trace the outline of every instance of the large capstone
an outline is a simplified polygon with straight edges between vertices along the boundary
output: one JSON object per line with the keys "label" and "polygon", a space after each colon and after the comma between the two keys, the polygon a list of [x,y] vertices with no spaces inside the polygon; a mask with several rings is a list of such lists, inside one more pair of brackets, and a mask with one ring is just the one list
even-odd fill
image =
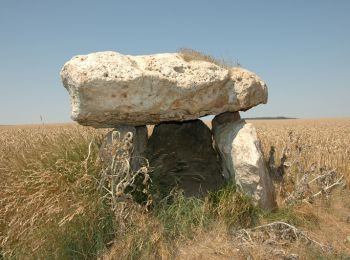
{"label": "large capstone", "polygon": [[173,188],[181,188],[186,196],[203,196],[210,190],[216,190],[223,186],[224,180],[222,176],[217,154],[213,148],[211,130],[200,120],[194,120],[181,123],[177,122],[167,123],[163,123],[155,126],[152,134],[149,140],[146,154],[152,170],[151,177],[153,182],[156,182],[161,190],[158,191],[160,195],[169,193]]}
{"label": "large capstone", "polygon": [[123,55],[119,53],[109,51],[76,56],[66,63],[61,70],[61,77],[64,85],[71,97],[72,119],[83,125],[98,127],[113,127],[117,125],[137,125],[156,124],[168,121],[182,121],[196,119],[202,116],[210,114],[216,115],[224,112],[246,110],[259,104],[267,102],[267,88],[265,83],[253,73],[241,68],[226,68],[204,60],[186,59],[180,53],[170,53],[140,56]]}

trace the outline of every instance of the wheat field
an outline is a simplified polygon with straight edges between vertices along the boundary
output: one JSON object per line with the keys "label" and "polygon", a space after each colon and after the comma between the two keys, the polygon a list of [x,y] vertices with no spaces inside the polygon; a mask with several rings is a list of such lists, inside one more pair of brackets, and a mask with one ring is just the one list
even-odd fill
{"label": "wheat field", "polygon": [[265,156],[269,155],[269,150],[271,146],[275,146],[277,154],[280,154],[285,147],[292,149],[301,148],[301,153],[302,161],[305,168],[309,168],[313,163],[320,167],[335,168],[346,176],[349,182],[350,174],[350,118],[343,118],[341,119],[328,119],[306,120],[299,119],[293,120],[256,120],[252,122],[256,127],[263,146]]}
{"label": "wheat field", "polygon": [[[249,250],[235,247],[227,232],[227,226],[209,220],[213,214],[203,215],[208,204],[197,201],[182,201],[175,210],[184,211],[179,205],[191,208],[188,220],[179,219],[180,226],[172,226],[171,233],[166,228],[172,220],[165,216],[174,216],[174,207],[158,213],[156,218],[143,213],[129,216],[138,223],[118,223],[107,207],[101,203],[101,195],[96,190],[95,185],[100,173],[101,164],[98,158],[98,147],[107,129],[98,130],[73,124],[57,124],[52,125],[0,126],[0,173],[2,186],[0,190],[0,259],[93,259],[99,257],[107,259],[119,259],[112,253],[123,254],[124,259],[170,259],[176,254],[179,259],[196,259],[207,256],[211,259],[226,259],[233,256],[243,260],[249,255],[259,259],[270,259],[259,245]],[[274,213],[261,215],[259,222],[264,223],[274,220],[282,220],[299,226],[323,244],[332,245],[332,257],[346,257],[350,255],[350,198],[347,188],[350,183],[350,118],[341,119],[291,120],[256,120],[250,121],[257,129],[268,166],[272,145],[275,151],[273,155],[276,166],[280,165],[280,159],[284,156],[283,166],[285,171],[284,181],[275,184],[281,210]],[[327,172],[331,170],[336,178],[344,178],[348,185],[340,185],[332,187],[332,193],[320,191],[314,202],[302,202],[287,206],[283,204],[285,200],[298,186],[299,181],[304,175]],[[321,253],[312,251],[308,247],[296,244],[282,248],[287,252],[296,252],[304,259],[320,257]],[[127,238],[113,242],[116,236],[122,235],[118,229],[122,224]],[[233,216],[225,213],[223,223]],[[239,216],[249,217],[246,210]],[[229,208],[226,200],[222,203]],[[248,206],[249,214],[253,212]],[[318,191],[310,190],[311,194]],[[193,219],[199,219],[194,224]],[[202,221],[208,217],[207,222]]]}

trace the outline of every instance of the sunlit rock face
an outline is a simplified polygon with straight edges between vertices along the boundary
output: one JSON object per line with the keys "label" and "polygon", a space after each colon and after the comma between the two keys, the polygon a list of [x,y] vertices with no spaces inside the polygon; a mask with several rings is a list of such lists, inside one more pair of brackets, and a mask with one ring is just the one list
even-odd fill
{"label": "sunlit rock face", "polygon": [[156,124],[169,121],[181,121],[192,120],[208,114],[216,115],[224,112],[246,110],[259,104],[267,102],[267,88],[265,83],[253,73],[241,68],[226,68],[207,61],[199,60],[186,61],[180,53],[169,53],[140,56],[133,56],[107,51],[75,56],[62,67],[61,74],[62,82],[70,94],[72,111],[72,119],[83,125],[98,127],[112,127],[118,125],[137,125]]}
{"label": "sunlit rock face", "polygon": [[240,118],[239,112],[233,113],[225,113],[217,116],[213,119],[212,126],[212,130],[216,148],[221,158],[223,174],[227,180],[234,180],[237,186],[245,193],[251,195],[256,202],[262,207],[268,209],[272,209],[276,207],[274,187],[270,176],[266,168],[260,141],[258,138],[257,133],[253,125]]}

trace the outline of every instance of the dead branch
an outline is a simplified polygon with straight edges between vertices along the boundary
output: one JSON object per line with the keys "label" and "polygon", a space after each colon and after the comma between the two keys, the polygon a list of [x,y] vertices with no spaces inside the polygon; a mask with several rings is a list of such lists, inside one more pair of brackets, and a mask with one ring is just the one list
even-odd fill
{"label": "dead branch", "polygon": [[141,192],[147,197],[146,206],[146,210],[152,203],[152,197],[149,191],[149,187],[151,180],[149,174],[149,164],[147,159],[143,158],[144,160],[143,166],[135,172],[131,169],[130,164],[133,145],[133,135],[130,131],[122,138],[119,131],[114,131],[112,134],[112,139],[111,144],[106,144],[102,151],[104,156],[105,167],[101,172],[101,178],[98,189],[102,192],[103,190],[108,193],[103,197],[109,198],[113,210],[117,208],[117,204],[122,201],[126,202],[132,200],[134,192]]}
{"label": "dead branch", "polygon": [[322,190],[316,193],[317,194],[312,195],[312,198],[314,198],[322,194],[326,194],[325,193],[333,188],[338,185],[344,184],[344,180],[343,182],[344,176],[342,175],[337,181],[330,185],[322,189],[320,189]]}
{"label": "dead branch", "polygon": [[287,168],[291,166],[291,164],[287,162],[287,150],[288,150],[286,146],[283,148],[279,161],[279,163],[278,167],[276,167],[275,156],[276,151],[274,146],[271,146],[269,154],[268,166],[270,174],[273,179],[278,182],[282,182]]}
{"label": "dead branch", "polygon": [[244,244],[261,243],[271,243],[285,245],[283,241],[287,241],[290,243],[294,241],[303,241],[308,244],[312,244],[319,248],[323,251],[328,251],[332,249],[328,246],[324,245],[307,235],[306,231],[302,231],[290,224],[280,221],[278,221],[263,225],[262,225],[248,229],[244,229],[238,230],[235,234],[235,238],[239,240]]}
{"label": "dead branch", "polygon": [[89,144],[88,149],[88,154],[86,158],[83,162],[86,174],[87,174],[88,170],[88,161],[90,157],[91,153],[91,147],[93,143],[94,139],[92,139]]}
{"label": "dead branch", "polygon": [[311,182],[310,180],[308,184],[310,185],[311,184],[317,180],[322,179],[335,173],[336,173],[336,168],[333,169],[326,173],[318,176],[311,180]]}

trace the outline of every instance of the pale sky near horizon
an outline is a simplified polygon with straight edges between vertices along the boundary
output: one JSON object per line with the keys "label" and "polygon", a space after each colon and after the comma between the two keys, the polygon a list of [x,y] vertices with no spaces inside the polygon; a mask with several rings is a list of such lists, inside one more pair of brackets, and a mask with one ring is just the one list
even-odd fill
{"label": "pale sky near horizon", "polygon": [[32,1],[0,0],[0,124],[40,123],[40,117],[47,123],[70,121],[70,110],[69,95],[60,82],[59,72],[64,63],[74,55],[109,50],[133,55],[166,52],[176,52],[178,48],[189,47],[232,62],[238,61],[244,67],[256,73],[267,82],[269,90],[269,101],[267,105],[261,105],[243,114],[243,117],[268,116],[282,116],[304,118],[337,117],[350,117],[350,1],[344,0],[299,0],[213,1],[167,0],[129,1],[63,1]]}

